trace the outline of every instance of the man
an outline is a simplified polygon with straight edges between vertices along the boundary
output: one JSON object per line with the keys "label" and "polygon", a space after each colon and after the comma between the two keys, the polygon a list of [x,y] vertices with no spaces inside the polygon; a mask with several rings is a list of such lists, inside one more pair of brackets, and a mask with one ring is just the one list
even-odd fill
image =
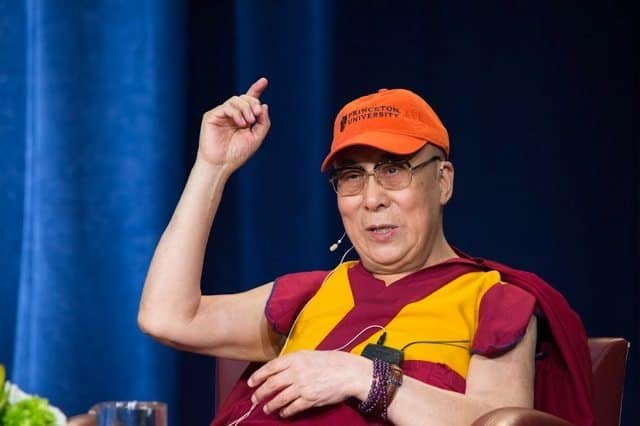
{"label": "man", "polygon": [[333,270],[289,275],[240,294],[203,296],[199,288],[205,248],[226,181],[261,146],[270,126],[268,107],[258,100],[267,86],[266,78],[257,80],[245,95],[232,97],[203,116],[197,158],[181,198],[151,262],[140,305],[139,324],[144,331],[173,347],[211,355],[266,363],[237,384],[214,424],[278,424],[282,418],[307,424],[366,424],[387,421],[397,424],[468,424],[487,411],[504,406],[533,407],[537,322],[534,313],[536,305],[544,316],[546,306],[559,306],[560,312],[568,309],[554,298],[547,304],[546,287],[522,278],[516,270],[472,259],[453,249],[445,238],[442,225],[443,209],[452,195],[454,170],[449,159],[449,136],[436,114],[424,100],[406,89],[384,90],[348,103],[337,116],[331,150],[321,169],[333,168],[332,180],[345,230],[361,260],[340,264]]}

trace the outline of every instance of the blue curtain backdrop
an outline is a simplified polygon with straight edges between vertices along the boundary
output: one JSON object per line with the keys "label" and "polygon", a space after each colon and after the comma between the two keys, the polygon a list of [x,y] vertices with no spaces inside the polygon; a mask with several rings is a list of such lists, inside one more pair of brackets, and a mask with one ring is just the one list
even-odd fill
{"label": "blue curtain backdrop", "polygon": [[208,249],[202,288],[208,293],[237,291],[268,281],[285,272],[331,267],[340,257],[326,250],[342,233],[332,191],[318,169],[331,137],[332,117],[346,100],[385,87],[409,87],[427,97],[450,130],[456,175],[456,193],[445,217],[449,241],[467,251],[537,272],[561,290],[583,318],[590,335],[622,335],[633,342],[625,392],[624,425],[639,418],[639,330],[640,149],[632,131],[638,74],[631,2],[582,2],[578,5],[457,2],[253,1],[220,2],[163,0],[83,2],[0,1],[0,207],[0,362],[8,366],[10,378],[27,391],[42,394],[68,413],[80,413],[97,401],[113,399],[157,399],[169,402],[173,425],[205,425],[213,414],[213,360],[164,348],[137,331],[136,308],[152,250],[169,218],[194,157],[201,113],[247,87],[257,76],[266,75],[272,83],[263,98],[271,107],[273,129],[259,153],[230,180]]}
{"label": "blue curtain backdrop", "polygon": [[3,27],[2,48],[2,151],[10,154],[3,166],[3,192],[10,197],[3,205],[3,266],[0,300],[3,319],[0,361],[9,365],[9,377],[27,391],[44,395],[69,413],[84,411],[96,401],[116,398],[176,400],[178,371],[174,368],[178,355],[141,334],[136,326],[136,310],[146,265],[178,193],[184,174],[184,105],[186,9],[180,2],[138,2],[78,3],[28,1],[3,3]]}

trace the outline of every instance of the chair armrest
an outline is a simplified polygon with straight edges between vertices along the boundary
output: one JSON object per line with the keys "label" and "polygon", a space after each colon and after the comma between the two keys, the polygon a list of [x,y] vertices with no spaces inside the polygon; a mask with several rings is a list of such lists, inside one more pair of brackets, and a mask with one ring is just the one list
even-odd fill
{"label": "chair armrest", "polygon": [[473,422],[472,426],[563,426],[570,426],[572,424],[560,418],[544,412],[533,409],[518,407],[505,407],[490,411],[477,419]]}
{"label": "chair armrest", "polygon": [[97,418],[95,414],[84,414],[78,415],[72,417],[67,420],[67,426],[97,426]]}

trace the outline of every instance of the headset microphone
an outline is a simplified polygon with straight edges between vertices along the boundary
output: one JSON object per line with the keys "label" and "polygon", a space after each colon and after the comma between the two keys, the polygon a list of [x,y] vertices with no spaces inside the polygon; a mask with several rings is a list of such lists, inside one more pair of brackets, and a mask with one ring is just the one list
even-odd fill
{"label": "headset microphone", "polygon": [[340,238],[337,242],[333,243],[329,248],[329,251],[332,252],[336,251],[344,238],[346,234],[346,231]]}

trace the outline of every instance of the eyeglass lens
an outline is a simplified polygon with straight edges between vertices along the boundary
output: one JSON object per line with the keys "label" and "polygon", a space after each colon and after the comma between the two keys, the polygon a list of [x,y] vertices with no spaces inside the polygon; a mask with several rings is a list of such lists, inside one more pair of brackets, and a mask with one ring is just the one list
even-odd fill
{"label": "eyeglass lens", "polygon": [[341,195],[353,195],[359,193],[363,188],[369,175],[373,174],[375,179],[383,188],[391,190],[397,190],[402,189],[409,185],[412,173],[409,165],[405,162],[391,162],[377,165],[371,174],[360,168],[351,168],[344,170],[338,172],[333,179],[334,189]]}

